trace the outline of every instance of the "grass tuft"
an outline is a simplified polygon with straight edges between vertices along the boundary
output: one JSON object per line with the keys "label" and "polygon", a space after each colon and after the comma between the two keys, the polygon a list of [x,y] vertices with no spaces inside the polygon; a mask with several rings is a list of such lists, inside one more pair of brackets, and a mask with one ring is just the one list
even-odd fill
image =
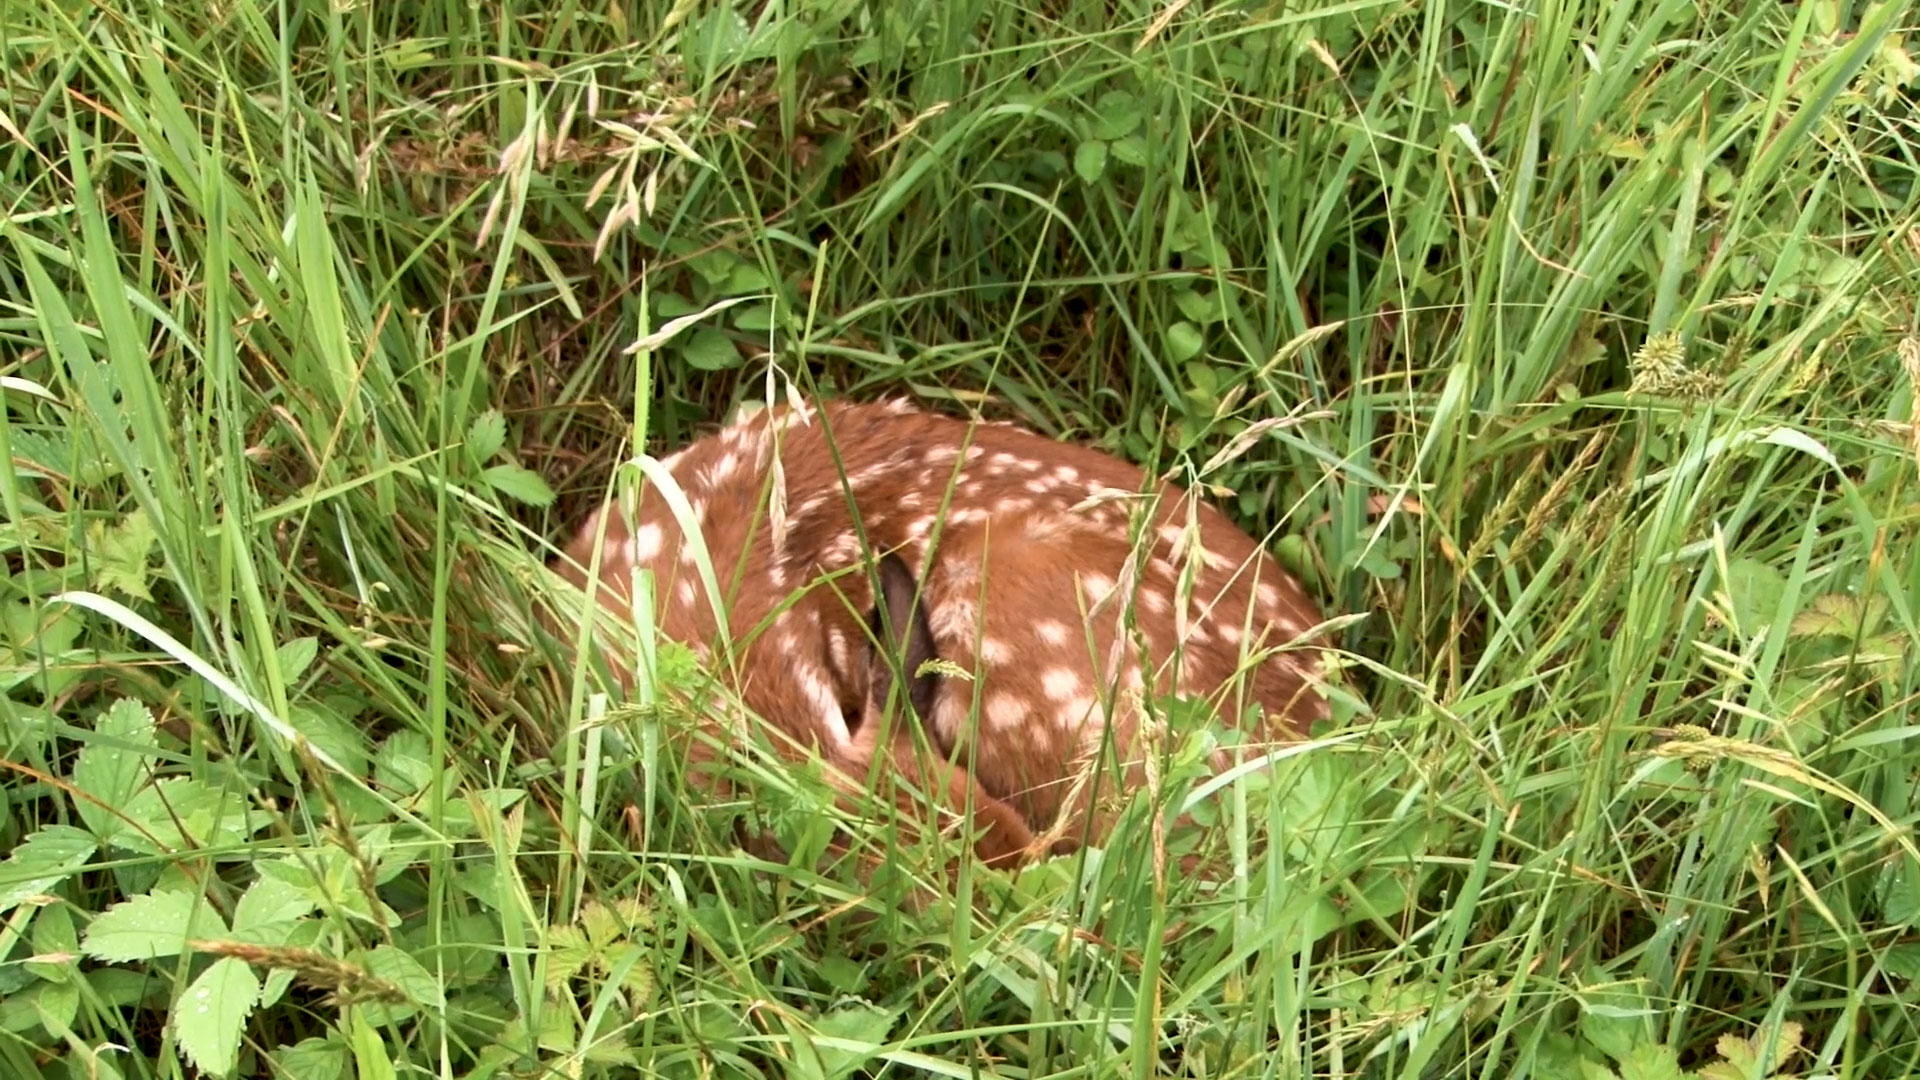
{"label": "grass tuft", "polygon": [[[600,6],[39,0],[0,15],[0,541],[8,554],[0,619],[0,1071],[9,1076],[993,1076],[1900,1077],[1920,1072],[1920,853],[1914,849],[1920,342],[1920,23],[1903,3],[1113,3],[1106,0],[648,0]],[[1024,871],[948,876],[950,850],[837,810],[825,779],[752,743],[724,748],[739,799],[695,800],[682,768],[690,729],[726,705],[684,649],[611,626],[651,650],[653,678],[624,700],[551,609],[565,600],[543,563],[636,451],[677,447],[735,406],[785,392],[897,395],[1013,420],[1218,486],[1224,506],[1301,574],[1338,619],[1353,691],[1324,742],[1222,789],[1218,836],[1233,871],[1218,885],[1167,875],[1128,842]],[[1125,837],[1205,782],[1177,738]],[[737,823],[770,829],[792,860],[772,864],[737,842]],[[865,845],[841,861],[819,859],[837,824]]]}

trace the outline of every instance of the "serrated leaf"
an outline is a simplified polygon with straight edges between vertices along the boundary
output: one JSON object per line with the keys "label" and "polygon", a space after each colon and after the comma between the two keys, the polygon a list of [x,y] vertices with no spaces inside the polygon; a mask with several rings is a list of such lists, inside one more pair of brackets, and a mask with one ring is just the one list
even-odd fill
{"label": "serrated leaf", "polygon": [[1097,182],[1104,174],[1109,156],[1109,146],[1104,140],[1088,140],[1079,144],[1074,155],[1074,171],[1083,182],[1090,184]]}
{"label": "serrated leaf", "polygon": [[242,895],[234,908],[233,927],[234,933],[248,935],[249,940],[260,942],[259,932],[265,929],[285,926],[309,914],[317,905],[306,889],[277,877],[261,876]]}
{"label": "serrated leaf", "polygon": [[1885,598],[1877,597],[1870,603],[1845,594],[1825,594],[1814,598],[1807,609],[1796,614],[1791,623],[1790,632],[1795,637],[1825,636],[1851,639],[1863,630],[1873,630],[1886,608]]}
{"label": "serrated leaf", "polygon": [[1659,1043],[1643,1042],[1634,1046],[1620,1063],[1619,1075],[1621,1080],[1687,1080],[1686,1074],[1681,1070],[1676,1051],[1672,1048]]}
{"label": "serrated leaf", "polygon": [[86,743],[77,756],[70,776],[76,790],[94,798],[76,797],[74,806],[83,823],[102,841],[110,842],[128,827],[116,811],[129,802],[148,776],[153,755],[142,751],[155,747],[153,714],[140,702],[123,698],[116,701],[96,718],[93,731],[103,741]]}
{"label": "serrated leaf", "polygon": [[158,541],[157,531],[144,510],[134,509],[113,527],[97,521],[88,527],[88,547],[92,557],[93,580],[97,589],[104,592],[117,592],[133,599],[150,600],[151,554]]}
{"label": "serrated leaf", "polygon": [[696,331],[680,348],[681,355],[691,366],[704,371],[720,371],[738,367],[742,361],[741,355],[732,340],[723,332],[709,328]]}
{"label": "serrated leaf", "polygon": [[377,785],[391,789],[402,796],[410,796],[421,792],[431,780],[433,770],[428,758],[430,748],[425,735],[412,729],[402,729],[382,742],[374,757],[374,776]]}
{"label": "serrated leaf", "polygon": [[506,424],[503,414],[497,409],[489,409],[475,417],[470,424],[465,439],[465,449],[471,461],[476,465],[483,465],[494,457],[504,447],[506,436]]}
{"label": "serrated leaf", "polygon": [[516,464],[503,464],[487,468],[483,473],[483,478],[492,488],[518,501],[537,507],[549,506],[555,500],[553,491],[539,474]]}
{"label": "serrated leaf", "polygon": [[122,806],[126,818],[140,826],[140,831],[129,828],[116,836],[117,845],[151,854],[201,847],[223,847],[242,842],[267,821],[266,815],[248,806],[245,795],[187,777],[173,777],[144,786]]}
{"label": "serrated leaf", "polygon": [[17,844],[4,861],[0,861],[0,889],[0,915],[7,913],[27,898],[45,893],[86,865],[98,848],[95,838],[83,830],[69,826],[55,825],[36,831]]}
{"label": "serrated leaf", "polygon": [[651,1005],[656,989],[656,979],[648,961],[652,954],[652,947],[632,942],[625,942],[608,951],[602,960],[601,967],[610,975],[617,975],[621,987],[627,991],[631,1008],[644,1009]]}
{"label": "serrated leaf", "polygon": [[260,981],[248,963],[233,957],[223,957],[207,968],[189,987],[173,1011],[172,1024],[181,1049],[190,1062],[207,1074],[221,1078],[231,1073],[237,1063],[240,1042],[246,1022],[259,998]]}
{"label": "serrated leaf", "polygon": [[142,895],[109,907],[92,921],[84,935],[82,949],[88,957],[109,962],[127,962],[179,955],[190,941],[223,936],[226,928],[220,917],[200,895],[174,891],[164,891]]}
{"label": "serrated leaf", "polygon": [[1182,363],[1199,354],[1204,347],[1204,336],[1200,330],[1191,323],[1182,320],[1169,325],[1164,332],[1164,337],[1169,359],[1176,363]]}
{"label": "serrated leaf", "polygon": [[547,960],[545,976],[549,988],[558,990],[583,970],[594,959],[594,950],[588,945],[586,932],[578,927],[561,925],[549,928],[542,950]]}

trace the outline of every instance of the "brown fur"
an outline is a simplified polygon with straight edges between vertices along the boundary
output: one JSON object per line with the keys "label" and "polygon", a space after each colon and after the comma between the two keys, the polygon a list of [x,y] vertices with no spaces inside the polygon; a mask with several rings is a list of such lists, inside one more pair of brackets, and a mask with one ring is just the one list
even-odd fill
{"label": "brown fur", "polygon": [[[992,863],[1013,863],[1045,846],[1070,849],[1085,828],[1100,843],[1112,821],[1096,809],[1106,794],[1142,785],[1140,692],[1206,695],[1228,724],[1259,705],[1266,739],[1286,738],[1327,714],[1325,700],[1312,690],[1318,609],[1297,582],[1217,509],[1162,483],[1138,545],[1129,540],[1130,493],[1154,491],[1138,468],[1104,453],[1001,424],[973,424],[895,404],[832,403],[758,412],[668,458],[665,463],[695,513],[717,575],[735,651],[724,654],[717,620],[666,499],[645,489],[632,523],[603,509],[572,541],[557,569],[578,585],[603,529],[602,599],[626,615],[632,570],[652,569],[660,631],[700,649],[735,686],[748,709],[854,778],[844,793],[854,798],[884,739],[894,771],[949,811],[973,806],[977,853]],[[904,719],[913,717],[953,761],[922,761]],[[971,678],[934,678],[918,670],[929,655],[959,665]],[[865,560],[853,526],[857,510],[869,550],[887,559]],[[1117,771],[1096,768],[1109,734]],[[776,520],[768,496],[783,485],[785,514]],[[1183,614],[1177,582],[1184,572],[1194,575]],[[908,692],[896,693],[895,664]]]}

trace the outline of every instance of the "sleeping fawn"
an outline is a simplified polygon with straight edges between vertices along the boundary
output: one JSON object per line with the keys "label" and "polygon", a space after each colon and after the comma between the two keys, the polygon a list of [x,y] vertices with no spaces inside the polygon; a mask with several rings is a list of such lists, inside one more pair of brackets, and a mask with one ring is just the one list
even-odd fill
{"label": "sleeping fawn", "polygon": [[[854,778],[882,772],[923,792],[941,818],[960,821],[970,806],[977,854],[1000,866],[1103,839],[1112,819],[1101,804],[1142,784],[1144,699],[1173,693],[1206,699],[1224,724],[1254,713],[1268,739],[1299,732],[1325,715],[1317,609],[1300,584],[1219,510],[1111,455],[1000,423],[970,423],[895,402],[780,406],[755,412],[662,461],[685,501],[643,483],[636,509],[602,506],[568,545],[556,570],[582,588],[598,551],[597,597],[618,615],[629,616],[638,571],[651,572],[656,627],[706,658],[751,713]],[[701,575],[697,544],[703,543],[714,579]]]}

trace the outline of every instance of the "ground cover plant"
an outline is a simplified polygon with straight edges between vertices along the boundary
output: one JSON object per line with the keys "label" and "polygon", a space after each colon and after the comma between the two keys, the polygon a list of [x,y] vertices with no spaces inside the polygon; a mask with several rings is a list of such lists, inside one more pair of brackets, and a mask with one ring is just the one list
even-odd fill
{"label": "ground cover plant", "polygon": [[[1127,2],[1123,0],[652,0],[586,5],[26,0],[0,13],[0,490],[6,565],[0,767],[0,1073],[10,1077],[1006,1076],[1897,1077],[1920,1071],[1920,888],[1914,736],[1920,271],[1920,17],[1902,3]],[[1211,883],[1163,871],[1149,827],[1202,783],[1180,738],[1120,843],[1010,875],[967,869],[875,818],[835,818],[819,777],[738,747],[741,800],[690,799],[675,760],[688,712],[725,705],[683,651],[615,627],[659,655],[661,680],[619,696],[562,622],[544,560],[635,451],[675,447],[737,404],[788,392],[903,394],[1092,442],[1208,489],[1312,584],[1348,661],[1335,723],[1299,753],[1222,789],[1213,837],[1231,872]],[[762,862],[735,841],[742,819],[772,827],[793,860]],[[837,820],[881,866],[815,859]]]}

